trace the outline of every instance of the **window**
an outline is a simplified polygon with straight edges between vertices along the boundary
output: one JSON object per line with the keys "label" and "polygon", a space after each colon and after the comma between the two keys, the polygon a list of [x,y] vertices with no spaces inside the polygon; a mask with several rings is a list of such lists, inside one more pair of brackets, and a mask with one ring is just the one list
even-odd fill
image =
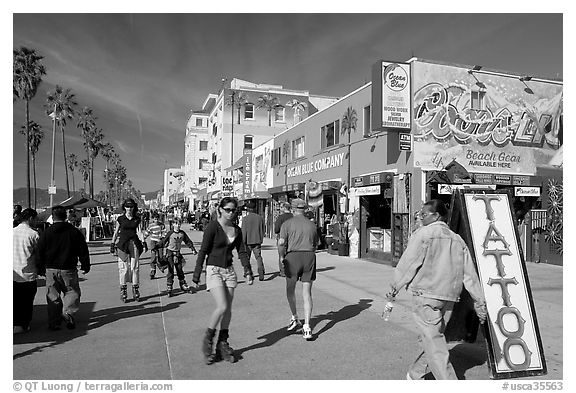
{"label": "window", "polygon": [[199,168],[200,170],[204,169],[204,165],[208,163],[208,160],[206,159],[200,159],[199,162]]}
{"label": "window", "polygon": [[253,146],[253,136],[251,135],[245,135],[244,138],[244,149],[247,150],[252,150]]}
{"label": "window", "polygon": [[293,141],[292,142],[292,158],[295,159],[299,158],[304,156],[304,143],[305,137],[303,136]]}
{"label": "window", "polygon": [[218,124],[214,123],[212,129],[213,127],[213,135],[216,136],[217,134],[217,125]]}
{"label": "window", "polygon": [[272,165],[273,167],[281,164],[281,148],[279,147],[272,151]]}
{"label": "window", "polygon": [[275,122],[285,122],[285,108],[281,106],[277,106],[274,108],[275,112]]}
{"label": "window", "polygon": [[202,118],[196,118],[196,127],[201,127],[203,126],[203,122]]}
{"label": "window", "polygon": [[483,110],[484,108],[484,102],[485,92],[483,91],[471,91],[471,109],[478,110]]}
{"label": "window", "polygon": [[207,181],[207,177],[199,177],[199,181],[198,179],[199,184],[203,183]]}
{"label": "window", "polygon": [[340,123],[338,119],[334,122],[330,123],[325,126],[321,127],[321,133],[322,143],[320,147],[325,148],[340,144],[339,143]]}
{"label": "window", "polygon": [[200,141],[199,149],[200,151],[204,151],[208,150],[208,141]]}
{"label": "window", "polygon": [[365,137],[370,136],[371,132],[371,108],[370,106],[366,106],[363,110],[363,136]]}
{"label": "window", "polygon": [[246,103],[244,106],[244,119],[254,119],[254,104]]}
{"label": "window", "polygon": [[215,164],[217,160],[217,156],[216,153],[212,153],[212,163]]}

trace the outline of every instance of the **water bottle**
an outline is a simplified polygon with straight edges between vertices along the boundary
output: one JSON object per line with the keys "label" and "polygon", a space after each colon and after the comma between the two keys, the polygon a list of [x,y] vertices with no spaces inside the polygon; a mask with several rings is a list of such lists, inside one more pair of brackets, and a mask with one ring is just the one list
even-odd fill
{"label": "water bottle", "polygon": [[393,310],[394,306],[394,298],[388,298],[388,300],[386,304],[385,305],[384,310],[382,314],[382,319],[383,317],[384,321],[388,321]]}

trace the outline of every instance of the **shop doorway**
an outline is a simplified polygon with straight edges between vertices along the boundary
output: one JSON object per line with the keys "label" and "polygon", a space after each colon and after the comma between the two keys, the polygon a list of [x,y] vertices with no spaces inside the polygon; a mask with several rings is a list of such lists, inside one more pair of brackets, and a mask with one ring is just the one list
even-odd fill
{"label": "shop doorway", "polygon": [[383,261],[391,261],[392,227],[392,197],[385,197],[385,189],[383,186],[380,195],[360,196],[360,257],[365,259],[365,257]]}

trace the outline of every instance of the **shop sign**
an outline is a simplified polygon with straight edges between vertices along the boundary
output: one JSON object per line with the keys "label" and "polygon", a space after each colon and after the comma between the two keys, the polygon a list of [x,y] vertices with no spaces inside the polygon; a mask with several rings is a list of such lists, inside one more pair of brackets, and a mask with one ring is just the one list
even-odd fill
{"label": "shop sign", "polygon": [[515,187],[515,196],[536,196],[536,197],[541,195],[540,188],[541,187]]}
{"label": "shop sign", "polygon": [[466,189],[474,189],[495,190],[497,186],[486,184],[487,185],[471,184],[438,184],[438,193],[442,195],[451,195],[453,191],[457,190]]}
{"label": "shop sign", "polygon": [[234,182],[233,177],[223,177],[221,181],[222,181],[222,196],[225,197],[230,196],[234,196]]}
{"label": "shop sign", "polygon": [[411,130],[411,95],[410,72],[410,65],[398,63],[382,62],[382,127]]}
{"label": "shop sign", "polygon": [[369,240],[369,247],[371,250],[380,251],[384,251],[384,244],[385,240],[384,233],[384,229],[380,228],[368,228]]}
{"label": "shop sign", "polygon": [[495,174],[494,177],[494,184],[505,185],[510,185],[511,183],[511,175],[503,175]]}
{"label": "shop sign", "polygon": [[522,186],[531,184],[530,183],[530,177],[528,176],[523,176],[516,175],[512,176],[512,185]]}
{"label": "shop sign", "polygon": [[469,194],[464,194],[465,207],[467,214],[473,252],[487,306],[488,351],[491,369],[495,378],[507,378],[531,375],[538,375],[546,373],[546,368],[539,331],[526,269],[516,232],[508,196],[504,194]]}
{"label": "shop sign", "polygon": [[526,93],[516,77],[501,75],[482,75],[481,81],[486,87],[480,90],[466,68],[415,61],[412,65],[414,95],[413,100],[414,125],[411,131],[414,142],[414,165],[427,170],[440,170],[454,158],[470,172],[524,174],[534,175],[538,167],[550,165],[560,146],[560,128],[562,112],[563,88],[561,84],[544,81],[531,81],[532,94]]}
{"label": "shop sign", "polygon": [[287,169],[287,178],[304,175],[329,169],[338,167],[343,165],[345,153],[343,152],[327,156],[323,158],[313,161],[309,161],[299,165]]}
{"label": "shop sign", "polygon": [[474,179],[477,184],[494,184],[493,176],[492,174],[476,173],[477,174],[473,174]]}
{"label": "shop sign", "polygon": [[354,187],[364,186],[362,185],[364,185],[363,178],[364,177],[356,177],[354,178],[353,179],[353,183]]}
{"label": "shop sign", "polygon": [[376,186],[358,187],[354,187],[350,189],[350,197],[368,196],[371,195],[380,195],[381,191],[381,186],[379,185],[374,185]]}
{"label": "shop sign", "polygon": [[408,133],[400,133],[399,136],[399,150],[402,151],[411,151],[413,150],[412,143],[412,135]]}
{"label": "shop sign", "polygon": [[352,183],[355,187],[359,187],[367,185],[374,185],[386,183],[392,183],[394,174],[389,172],[382,172],[374,174],[362,176],[353,178]]}
{"label": "shop sign", "polygon": [[246,159],[244,171],[243,193],[243,199],[247,199],[250,195],[252,190],[252,154],[250,153],[245,153]]}

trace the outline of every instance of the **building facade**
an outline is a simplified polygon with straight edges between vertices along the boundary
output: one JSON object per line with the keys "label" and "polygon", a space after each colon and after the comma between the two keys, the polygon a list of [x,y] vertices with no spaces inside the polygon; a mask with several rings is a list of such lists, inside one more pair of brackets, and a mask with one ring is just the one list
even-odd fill
{"label": "building facade", "polygon": [[198,193],[200,189],[206,187],[210,170],[208,163],[210,159],[208,149],[209,138],[208,133],[208,124],[209,118],[208,114],[202,111],[196,111],[191,113],[186,126],[185,151],[184,180],[184,193],[185,201],[187,201],[190,209],[193,210]]}
{"label": "building facade", "polygon": [[184,181],[184,177],[185,169],[183,165],[179,168],[169,168],[164,170],[163,190],[162,203],[166,207],[174,203],[174,201],[180,199],[179,194],[182,194],[182,198],[183,200]]}

